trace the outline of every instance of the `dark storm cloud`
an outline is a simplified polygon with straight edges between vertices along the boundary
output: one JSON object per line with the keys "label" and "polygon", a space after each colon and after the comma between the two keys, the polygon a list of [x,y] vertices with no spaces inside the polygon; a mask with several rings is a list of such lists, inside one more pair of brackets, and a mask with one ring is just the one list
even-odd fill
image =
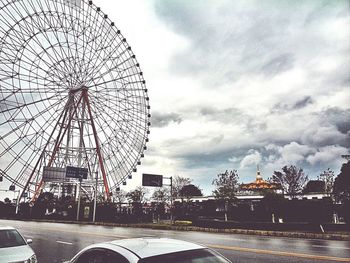
{"label": "dark storm cloud", "polygon": [[221,122],[225,122],[229,121],[234,122],[237,120],[242,120],[240,119],[248,118],[247,117],[243,112],[236,108],[230,108],[220,109],[213,107],[203,107],[199,110],[199,114],[211,120],[215,120]]}
{"label": "dark storm cloud", "polygon": [[318,113],[318,115],[321,119],[324,122],[328,122],[335,125],[340,132],[345,134],[350,132],[350,109],[344,109],[346,110],[336,107],[330,107]]}
{"label": "dark storm cloud", "polygon": [[213,120],[219,122],[223,124],[227,124],[229,123],[239,125],[244,127],[242,128],[248,131],[261,130],[265,130],[267,127],[267,123],[262,120],[257,119],[251,116],[236,108],[232,107],[220,109],[213,107],[202,107],[199,111],[200,115],[208,120],[213,121]]}
{"label": "dark storm cloud", "polygon": [[234,156],[238,160],[242,159],[245,155],[249,148],[232,148],[214,152],[207,153],[205,152],[192,153],[176,156],[179,158],[183,158],[184,162],[186,168],[200,168],[209,167],[222,166],[227,165],[227,169],[238,168],[238,164],[234,164],[228,160]]}
{"label": "dark storm cloud", "polygon": [[[281,102],[273,106],[272,110],[270,111],[273,113],[280,113],[289,112],[295,110],[301,109],[313,103],[313,98],[312,100],[311,96],[306,96],[294,102],[285,102]],[[286,101],[289,100],[290,100],[290,98],[286,98]]]}
{"label": "dark storm cloud", "polygon": [[182,121],[182,119],[180,115],[176,113],[166,113],[154,112],[152,115],[152,126],[157,127],[163,127],[167,126],[171,123],[181,123]]}

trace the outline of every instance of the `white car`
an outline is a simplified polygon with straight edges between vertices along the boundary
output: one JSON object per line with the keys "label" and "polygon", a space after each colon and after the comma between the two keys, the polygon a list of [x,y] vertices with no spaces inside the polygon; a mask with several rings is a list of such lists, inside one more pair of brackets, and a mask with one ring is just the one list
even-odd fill
{"label": "white car", "polygon": [[200,245],[184,241],[164,238],[135,238],[133,239],[125,239],[91,245],[85,248],[81,251],[70,261],[65,263],[230,263],[230,261],[211,249],[204,247]]}
{"label": "white car", "polygon": [[31,239],[25,240],[21,235],[15,228],[11,227],[0,227],[0,262],[3,263],[7,262],[16,263],[37,263],[37,259],[35,254],[31,247],[27,244],[33,243]]}

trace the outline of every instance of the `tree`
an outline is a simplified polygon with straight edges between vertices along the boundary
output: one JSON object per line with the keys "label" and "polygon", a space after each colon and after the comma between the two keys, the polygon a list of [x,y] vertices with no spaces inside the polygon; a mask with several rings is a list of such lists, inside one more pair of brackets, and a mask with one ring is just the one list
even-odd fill
{"label": "tree", "polygon": [[308,181],[308,177],[304,172],[302,168],[297,168],[297,167],[293,165],[289,166],[290,167],[284,166],[281,171],[274,171],[274,173],[270,179],[268,180],[270,181],[277,184],[281,185],[284,194],[291,195],[289,196],[294,197],[301,193],[305,186]]}
{"label": "tree", "polygon": [[321,180],[310,180],[306,185],[306,186],[303,191],[303,193],[325,193],[326,185],[325,187],[325,182]]}
{"label": "tree", "polygon": [[165,214],[166,209],[165,208],[166,201],[170,199],[170,193],[169,189],[163,187],[156,190],[155,190],[152,196],[152,199],[156,201],[156,204],[152,204],[154,210],[153,211],[153,220],[156,219],[159,221]]}
{"label": "tree", "polygon": [[172,185],[172,195],[175,199],[176,198],[180,197],[180,190],[186,185],[187,185],[191,184],[192,180],[189,178],[187,178],[179,176],[175,176],[173,179]]}
{"label": "tree", "polygon": [[239,178],[237,171],[238,170],[233,170],[229,171],[227,170],[223,173],[221,173],[216,176],[218,177],[214,179],[212,183],[216,188],[213,192],[214,195],[216,199],[220,202],[222,202],[225,208],[225,221],[227,221],[227,213],[229,206],[230,206],[235,202],[236,198],[235,196],[238,190],[239,186],[238,182]]}
{"label": "tree", "polygon": [[152,199],[157,201],[158,202],[163,203],[167,201],[168,199],[169,201],[170,195],[169,190],[165,188],[157,188],[159,189],[155,190],[152,196]]}
{"label": "tree", "polygon": [[189,185],[184,185],[179,192],[179,195],[182,197],[186,197],[187,200],[189,200],[193,197],[199,196],[203,196],[201,189],[199,187],[192,184],[187,184]]}
{"label": "tree", "polygon": [[142,203],[144,200],[146,193],[146,189],[143,187],[139,187],[134,190],[127,193],[126,196],[126,198],[130,201],[128,202],[137,203]]}
{"label": "tree", "polygon": [[325,192],[328,193],[332,193],[333,191],[333,189],[335,177],[334,171],[330,170],[330,168],[328,168],[328,169],[324,171],[318,176],[318,180],[320,180],[324,182],[325,184]]}
{"label": "tree", "polygon": [[127,193],[125,191],[121,190],[117,191],[115,191],[114,194],[114,196],[113,196],[117,202],[118,204],[119,209],[121,209],[122,205],[123,202],[125,201]]}
{"label": "tree", "polygon": [[344,218],[347,223],[350,223],[350,161],[347,161],[349,162],[343,164],[341,168],[341,172],[340,173],[335,180],[334,187],[334,191],[336,199],[342,203],[342,209]]}
{"label": "tree", "polygon": [[347,161],[349,162],[343,164],[341,168],[341,172],[340,173],[335,180],[334,185],[334,192],[336,196],[337,200],[342,201],[340,202],[350,201],[350,161]]}
{"label": "tree", "polygon": [[235,201],[236,197],[235,196],[238,190],[239,186],[238,182],[239,178],[237,171],[238,170],[232,170],[230,171],[226,170],[225,172],[217,175],[217,178],[214,179],[212,183],[216,188],[213,192],[213,193],[216,198],[217,199],[221,200],[225,200],[231,202]]}

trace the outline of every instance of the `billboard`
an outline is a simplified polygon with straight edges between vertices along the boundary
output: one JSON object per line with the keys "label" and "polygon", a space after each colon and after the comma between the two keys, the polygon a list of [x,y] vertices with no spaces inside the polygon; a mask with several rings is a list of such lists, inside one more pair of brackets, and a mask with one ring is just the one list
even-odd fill
{"label": "billboard", "polygon": [[67,166],[66,169],[66,177],[69,178],[83,179],[87,179],[88,171],[88,169],[86,168],[75,167],[71,166]]}
{"label": "billboard", "polygon": [[150,174],[142,174],[142,186],[160,187],[164,186],[163,185],[163,177],[162,175]]}
{"label": "billboard", "polygon": [[43,169],[43,180],[44,182],[57,181],[63,181],[65,178],[66,170],[65,168],[55,167],[50,167],[44,166]]}

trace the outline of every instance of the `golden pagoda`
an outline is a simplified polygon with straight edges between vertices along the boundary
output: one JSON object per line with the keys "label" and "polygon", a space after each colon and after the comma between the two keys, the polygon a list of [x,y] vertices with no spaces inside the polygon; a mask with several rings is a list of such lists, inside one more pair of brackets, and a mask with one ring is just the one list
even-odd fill
{"label": "golden pagoda", "polygon": [[269,189],[270,190],[275,190],[280,189],[280,187],[279,185],[275,183],[271,183],[264,180],[263,179],[260,172],[259,168],[259,164],[257,167],[256,179],[255,182],[250,183],[246,184],[243,184],[240,186],[241,190],[252,191],[257,191]]}

